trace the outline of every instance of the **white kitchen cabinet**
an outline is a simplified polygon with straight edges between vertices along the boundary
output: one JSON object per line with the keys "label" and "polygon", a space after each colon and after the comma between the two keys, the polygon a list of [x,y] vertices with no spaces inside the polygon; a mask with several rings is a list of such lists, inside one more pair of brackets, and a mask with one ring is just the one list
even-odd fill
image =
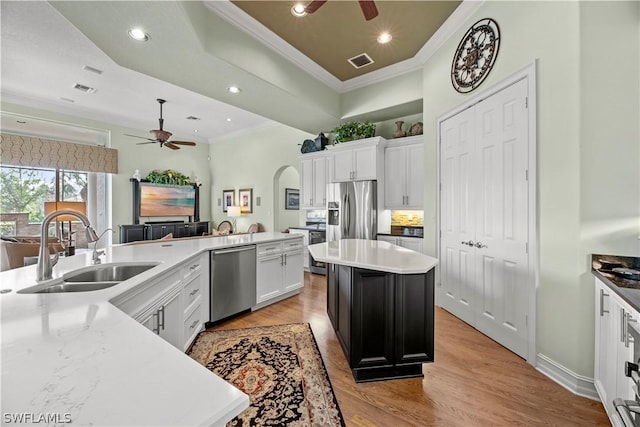
{"label": "white kitchen cabinet", "polygon": [[301,234],[303,237],[303,268],[307,270],[309,269],[309,255],[308,251],[309,237],[309,230],[303,229],[290,228],[288,233],[295,234]]}
{"label": "white kitchen cabinet", "polygon": [[[163,273],[162,277],[149,280],[118,296],[112,302],[116,306],[155,333],[176,347],[182,350],[186,349],[207,320],[208,306],[209,302],[208,297],[209,263],[208,253],[196,256]],[[192,333],[185,333],[185,325],[188,320],[193,327],[188,330]],[[194,320],[198,320],[197,325],[193,324]]]}
{"label": "white kitchen cabinet", "polygon": [[172,288],[151,304],[147,310],[133,318],[174,346],[178,348],[182,348],[182,336],[181,332],[182,328],[182,312],[180,298],[180,290],[178,286]]}
{"label": "white kitchen cabinet", "polygon": [[309,153],[300,157],[301,169],[301,208],[326,208],[326,188],[329,181],[329,155],[324,151],[320,153]]}
{"label": "white kitchen cabinet", "polygon": [[384,241],[415,251],[421,253],[423,252],[423,239],[418,237],[406,237],[383,235],[378,235],[376,240]]}
{"label": "white kitchen cabinet", "polygon": [[637,311],[632,308],[601,281],[595,278],[595,347],[594,370],[594,384],[609,417],[613,421],[617,414],[612,402],[615,397],[629,400],[633,399],[632,380],[624,375],[625,362],[634,361],[633,350],[634,344],[625,325],[629,318],[633,321],[639,319]]}
{"label": "white kitchen cabinet", "polygon": [[334,147],[331,151],[331,182],[341,182],[361,180],[378,180],[379,161],[381,157],[379,154],[380,147],[379,143],[384,140],[380,137],[374,137],[352,142],[340,144]]}
{"label": "white kitchen cabinet", "polygon": [[424,165],[422,135],[414,137],[409,137],[401,143],[392,142],[387,144],[384,149],[384,204],[386,209],[423,209],[423,188]]}
{"label": "white kitchen cabinet", "polygon": [[256,274],[257,278],[256,297],[256,305],[260,307],[276,301],[294,291],[300,289],[303,285],[304,272],[303,267],[303,243],[301,238],[295,240],[257,245],[257,263]]}

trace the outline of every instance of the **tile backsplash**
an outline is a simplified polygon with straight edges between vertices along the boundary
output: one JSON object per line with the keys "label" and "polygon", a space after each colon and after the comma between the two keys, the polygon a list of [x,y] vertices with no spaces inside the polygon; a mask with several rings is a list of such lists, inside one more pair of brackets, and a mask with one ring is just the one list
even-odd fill
{"label": "tile backsplash", "polygon": [[423,211],[407,211],[402,210],[398,211],[391,211],[391,226],[413,226],[422,227],[424,223],[424,215]]}

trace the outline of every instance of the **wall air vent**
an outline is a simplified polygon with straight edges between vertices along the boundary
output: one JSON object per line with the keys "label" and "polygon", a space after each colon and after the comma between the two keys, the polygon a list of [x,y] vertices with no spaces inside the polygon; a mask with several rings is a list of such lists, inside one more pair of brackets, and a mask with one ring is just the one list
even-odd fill
{"label": "wall air vent", "polygon": [[100,75],[104,72],[103,71],[99,69],[86,65],[84,67],[83,65],[83,70],[94,73]]}
{"label": "wall air vent", "polygon": [[371,64],[374,62],[372,58],[367,54],[363,53],[348,59],[349,63],[357,69],[358,69]]}
{"label": "wall air vent", "polygon": [[84,85],[77,83],[75,83],[73,87],[78,90],[88,93],[95,93],[97,90],[94,88]]}

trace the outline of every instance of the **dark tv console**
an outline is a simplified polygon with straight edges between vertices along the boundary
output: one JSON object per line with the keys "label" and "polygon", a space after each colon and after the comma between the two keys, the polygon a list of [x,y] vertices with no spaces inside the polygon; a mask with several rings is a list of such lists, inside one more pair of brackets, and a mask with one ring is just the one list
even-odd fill
{"label": "dark tv console", "polygon": [[120,243],[127,243],[137,241],[160,239],[172,232],[174,238],[186,237],[201,236],[205,233],[209,233],[209,221],[190,222],[171,221],[165,222],[157,222],[142,224],[120,225]]}

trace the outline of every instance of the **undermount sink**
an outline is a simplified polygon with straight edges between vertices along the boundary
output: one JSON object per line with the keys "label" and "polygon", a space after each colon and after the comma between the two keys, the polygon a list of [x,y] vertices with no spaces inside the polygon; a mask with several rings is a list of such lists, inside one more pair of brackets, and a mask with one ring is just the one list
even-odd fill
{"label": "undermount sink", "polygon": [[82,268],[65,274],[59,279],[46,285],[40,284],[17,292],[19,293],[54,293],[83,292],[92,291],[109,288],[159,265],[157,262],[146,262],[142,263],[116,263],[96,265]]}

